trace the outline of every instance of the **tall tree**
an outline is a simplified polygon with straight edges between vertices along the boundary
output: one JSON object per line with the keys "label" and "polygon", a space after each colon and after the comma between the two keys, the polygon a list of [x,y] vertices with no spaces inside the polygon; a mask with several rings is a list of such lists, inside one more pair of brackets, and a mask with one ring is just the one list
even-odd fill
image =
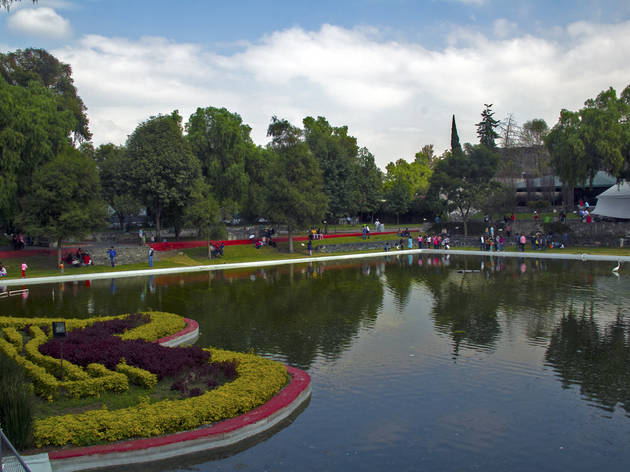
{"label": "tall tree", "polygon": [[514,117],[514,116],[511,112],[505,119],[500,122],[498,126],[500,130],[501,147],[506,148],[514,147],[518,145],[521,134],[521,129]]}
{"label": "tall tree", "polygon": [[302,229],[320,221],[325,215],[327,208],[327,198],[323,190],[323,177],[317,161],[310,150],[308,145],[302,140],[302,130],[291,125],[287,120],[281,120],[274,116],[269,126],[267,135],[273,138],[269,146],[273,153],[267,185],[267,213],[274,222],[287,225],[289,240],[289,251],[293,253],[293,232],[297,229]]}
{"label": "tall tree", "polygon": [[230,112],[224,108],[207,107],[203,109],[199,108],[191,116],[186,126],[187,138],[195,155],[200,161],[202,174],[211,187],[214,195],[222,209],[224,217],[231,217],[239,212],[247,196],[247,190],[249,179],[245,169],[246,162],[251,154],[255,152],[255,147],[250,136],[251,128],[243,123],[241,118],[238,114]]}
{"label": "tall tree", "polygon": [[32,81],[25,86],[11,85],[0,75],[0,217],[8,227],[12,227],[13,219],[20,210],[19,201],[29,190],[33,171],[56,157],[61,150],[69,143],[69,134],[76,124],[71,112],[58,110],[57,100],[53,93],[38,82]]}
{"label": "tall tree", "polygon": [[580,118],[578,113],[563,109],[560,114],[560,118],[558,122],[546,136],[544,140],[551,156],[551,164],[555,173],[563,183],[565,194],[563,200],[566,206],[572,207],[573,201],[573,190],[575,186],[586,181],[588,173],[585,158],[585,147],[580,137]]}
{"label": "tall tree", "polygon": [[94,153],[94,159],[97,163],[102,186],[104,199],[113,210],[119,221],[121,229],[125,230],[126,220],[127,217],[139,212],[141,208],[141,203],[134,191],[133,181],[127,178],[132,169],[132,162],[124,146],[117,146],[111,143],[99,146]]}
{"label": "tall tree", "polygon": [[363,147],[359,149],[357,159],[357,170],[355,174],[355,186],[358,190],[359,208],[362,218],[364,213],[369,213],[373,215],[380,205],[383,193],[383,174],[376,164],[373,154],[367,148]]}
{"label": "tall tree", "polygon": [[452,116],[451,140],[451,153],[462,152],[462,148],[460,142],[457,130],[455,119],[455,115]]}
{"label": "tall tree", "polygon": [[480,144],[484,145],[491,149],[496,149],[496,143],[495,141],[499,136],[495,129],[499,126],[499,121],[493,118],[494,113],[491,108],[493,104],[484,104],[485,107],[481,114],[482,120],[476,124],[477,128],[477,134],[480,140]]}
{"label": "tall tree", "polygon": [[498,165],[498,153],[484,145],[471,146],[467,144],[465,152],[452,154],[439,161],[431,178],[431,187],[430,192],[435,195],[443,195],[450,210],[457,209],[460,213],[464,227],[464,233],[467,237],[468,231],[467,224],[471,208],[482,201],[483,196],[489,192],[491,187],[490,182],[494,176]]}
{"label": "tall tree", "polygon": [[192,153],[190,146],[184,137],[179,113],[175,111],[170,115],[158,115],[140,124],[129,137],[127,141],[127,151],[132,162],[129,177],[140,200],[151,209],[155,219],[156,233],[159,238],[161,229],[161,219],[164,212],[183,213],[185,206],[190,200],[195,183],[201,174],[199,161]]}
{"label": "tall tree", "polygon": [[526,146],[542,146],[544,143],[544,137],[549,133],[549,127],[544,119],[533,119],[524,123],[521,130],[520,141],[521,145]]}
{"label": "tall tree", "polygon": [[343,216],[358,210],[358,190],[354,184],[353,175],[357,172],[356,161],[358,149],[356,138],[349,136],[347,126],[337,127],[331,126],[325,118],[320,116],[316,119],[308,116],[303,120],[305,139],[311,151],[315,156],[323,173],[324,183],[324,191],[329,201],[328,210],[331,216]]}
{"label": "tall tree", "polygon": [[70,237],[81,237],[101,227],[105,223],[106,209],[101,196],[100,182],[94,161],[68,145],[56,158],[39,168],[34,174],[30,191],[23,201],[22,212],[18,219],[21,225],[31,234],[48,236],[57,242],[57,263],[61,260],[63,242]]}
{"label": "tall tree", "polygon": [[32,81],[38,82],[56,95],[58,110],[71,112],[75,119],[75,124],[72,130],[73,138],[75,142],[89,141],[92,137],[88,126],[87,109],[78,94],[72,78],[72,70],[70,66],[61,62],[45,50],[29,48],[24,50],[19,50],[5,54],[0,54],[0,73],[9,84],[25,87]]}

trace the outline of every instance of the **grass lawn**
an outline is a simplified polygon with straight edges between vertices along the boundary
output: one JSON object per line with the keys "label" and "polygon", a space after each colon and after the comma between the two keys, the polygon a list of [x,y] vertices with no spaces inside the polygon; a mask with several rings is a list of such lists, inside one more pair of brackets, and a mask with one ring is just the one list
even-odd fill
{"label": "grass lawn", "polygon": [[[288,250],[288,243],[280,243],[277,248],[265,247],[256,250],[253,245],[233,246],[225,246],[224,257],[215,259],[208,259],[206,247],[193,248],[159,254],[161,260],[154,263],[154,268],[165,268],[206,265],[276,260],[287,260],[307,257],[306,242],[294,242],[294,253],[290,254]],[[27,271],[27,278],[38,277],[57,276],[62,274],[56,268],[56,254],[46,255],[42,254],[30,255],[24,251],[23,257],[6,259],[2,261],[7,269],[9,279],[21,278],[20,266],[22,262],[26,262],[29,267]],[[108,265],[93,266],[76,268],[66,268],[63,275],[84,274],[110,272],[118,272],[148,269],[147,264],[143,263],[120,265],[113,268]],[[630,248],[588,247],[578,247],[559,249],[546,249],[547,252],[562,254],[593,254],[630,256]],[[346,244],[363,242],[362,237],[358,236],[313,241],[314,256],[318,255],[316,248],[321,245]],[[390,241],[400,239],[397,235],[372,235],[369,241]],[[455,247],[451,249],[478,250],[478,247]],[[506,251],[516,251],[517,247],[506,247]],[[372,252],[375,250],[353,251],[354,252]],[[349,254],[350,252],[336,253],[336,255]],[[413,233],[414,242],[418,232]]]}

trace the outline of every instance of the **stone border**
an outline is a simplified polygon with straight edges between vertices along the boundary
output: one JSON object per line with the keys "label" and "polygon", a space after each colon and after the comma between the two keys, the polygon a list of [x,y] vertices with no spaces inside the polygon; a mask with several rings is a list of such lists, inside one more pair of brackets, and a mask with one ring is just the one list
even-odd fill
{"label": "stone border", "polygon": [[290,383],[265,404],[243,415],[217,423],[209,427],[159,437],[126,441],[108,445],[63,449],[48,453],[49,459],[55,472],[67,472],[157,461],[200,452],[216,450],[235,445],[267,431],[291,416],[295,412],[311,397],[311,380],[307,373],[299,369],[287,366],[287,370],[291,377]]}

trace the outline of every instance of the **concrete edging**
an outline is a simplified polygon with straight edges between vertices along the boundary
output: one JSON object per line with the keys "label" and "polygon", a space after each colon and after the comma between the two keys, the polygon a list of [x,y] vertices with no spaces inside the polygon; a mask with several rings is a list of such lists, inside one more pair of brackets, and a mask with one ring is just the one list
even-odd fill
{"label": "concrete edging", "polygon": [[173,347],[188,343],[192,344],[199,336],[199,326],[196,321],[188,318],[184,318],[187,324],[185,328],[174,334],[157,340],[156,342],[163,346],[169,347]]}
{"label": "concrete edging", "polygon": [[319,256],[294,259],[206,265],[178,267],[161,269],[149,269],[115,272],[110,272],[76,275],[2,280],[2,284],[8,286],[19,285],[23,286],[48,283],[103,279],[111,279],[152,275],[162,275],[179,273],[213,271],[259,267],[267,267],[277,265],[302,264],[304,263],[382,257],[404,254],[446,254],[527,258],[568,259],[572,260],[593,261],[630,262],[630,256],[599,255],[581,254],[565,254],[538,252],[519,252],[511,251],[493,252],[449,249],[451,250],[431,249],[405,249],[386,252],[382,251],[369,253],[361,253],[345,255]]}

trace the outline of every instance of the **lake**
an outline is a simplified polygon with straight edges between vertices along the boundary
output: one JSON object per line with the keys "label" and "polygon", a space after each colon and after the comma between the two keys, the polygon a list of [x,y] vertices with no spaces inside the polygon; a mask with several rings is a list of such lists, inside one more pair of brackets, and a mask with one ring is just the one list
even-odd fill
{"label": "lake", "polygon": [[32,286],[27,297],[16,296],[0,300],[3,315],[80,317],[126,313],[149,309],[174,312],[200,322],[199,345],[254,352],[306,370],[312,377],[312,397],[309,405],[288,425],[263,441],[223,458],[197,456],[159,465],[159,470],[189,470],[438,471],[554,471],[629,470],[630,464],[630,285],[627,273],[612,274],[613,263],[466,256],[414,256],[400,253],[380,259],[306,264],[247,270],[130,278]]}

